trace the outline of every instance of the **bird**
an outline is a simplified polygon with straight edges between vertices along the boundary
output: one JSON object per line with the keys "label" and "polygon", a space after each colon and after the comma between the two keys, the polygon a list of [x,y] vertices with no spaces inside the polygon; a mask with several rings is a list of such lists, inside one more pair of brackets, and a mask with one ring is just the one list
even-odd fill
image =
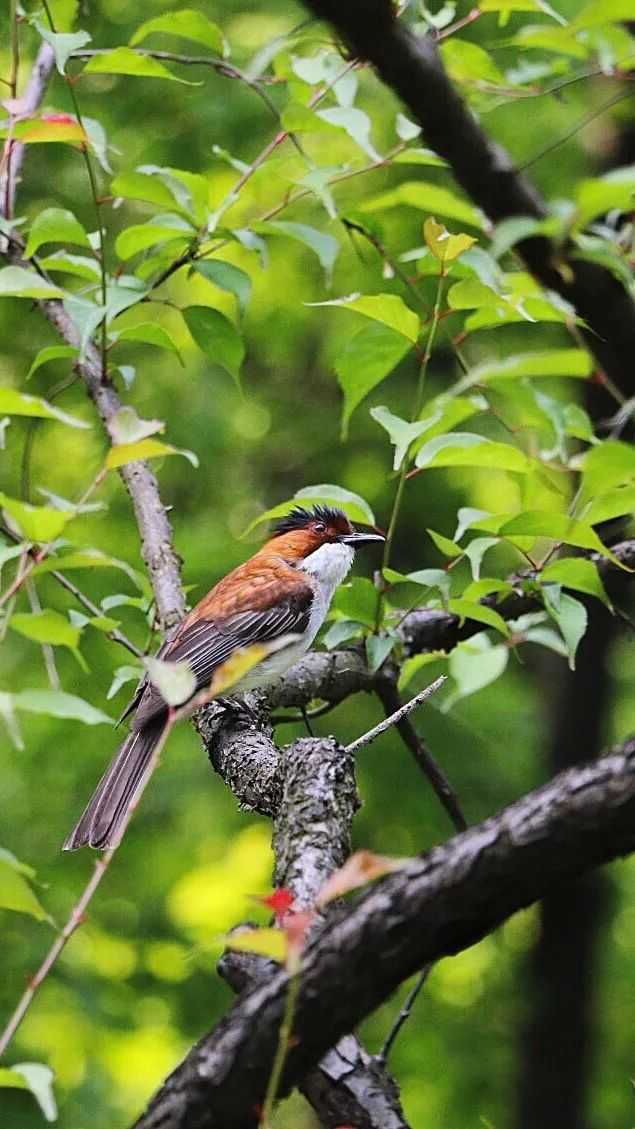
{"label": "bird", "polygon": [[[180,623],[174,635],[161,646],[156,657],[169,662],[187,662],[196,680],[192,700],[211,683],[214,673],[236,653],[255,644],[281,645],[266,655],[231,688],[231,695],[272,685],[310,648],[327,614],[335,590],[348,575],[358,546],[386,540],[380,533],[357,531],[341,509],[316,504],[311,510],[298,505],[274,524],[271,537],[252,557],[223,577]],[[155,748],[170,716],[170,708],[148,675],[140,682],[134,697],[120,720],[133,715],[129,732],[99,782],[80,819],[63,844],[63,850],[74,850],[85,845],[104,850],[117,847],[126,828],[128,813],[143,790]]]}

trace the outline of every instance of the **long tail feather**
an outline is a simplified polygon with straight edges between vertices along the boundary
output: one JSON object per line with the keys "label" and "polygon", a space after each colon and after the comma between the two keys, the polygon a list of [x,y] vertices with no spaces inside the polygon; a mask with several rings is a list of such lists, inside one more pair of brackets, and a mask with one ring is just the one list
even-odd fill
{"label": "long tail feather", "polygon": [[73,850],[85,845],[101,849],[113,848],[119,844],[124,828],[124,818],[129,808],[143,787],[153,750],[163,731],[166,719],[159,717],[139,730],[131,732],[118,750],[102,777],[79,821],[64,843],[63,850]]}

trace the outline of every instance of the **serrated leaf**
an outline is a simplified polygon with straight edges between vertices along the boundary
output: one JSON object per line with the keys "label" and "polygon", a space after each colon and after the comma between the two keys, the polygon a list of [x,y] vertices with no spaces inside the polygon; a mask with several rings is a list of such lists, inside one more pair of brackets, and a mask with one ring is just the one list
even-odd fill
{"label": "serrated leaf", "polygon": [[194,82],[181,78],[174,74],[158,60],[136,53],[133,49],[121,46],[108,51],[101,55],[93,56],[84,67],[83,74],[119,74],[145,78],[154,78],[173,81],[190,86],[200,86],[201,82]]}
{"label": "serrated leaf", "polygon": [[334,365],[344,396],[342,415],[342,437],[346,438],[351,415],[367,394],[390,373],[409,350],[410,344],[403,336],[384,324],[377,322],[361,330],[347,341],[343,349],[335,358]]}
{"label": "serrated leaf", "polygon": [[463,598],[458,598],[449,600],[448,610],[462,619],[470,619],[494,628],[507,638],[510,633],[509,628],[501,615],[493,609],[479,603]]}
{"label": "serrated leaf", "polygon": [[590,560],[580,557],[571,557],[558,560],[547,565],[540,575],[540,582],[561,584],[562,586],[594,596],[600,600],[610,609],[611,605],[598,572],[596,564]]}
{"label": "serrated leaf", "polygon": [[420,321],[417,315],[396,295],[387,294],[369,295],[353,294],[349,296],[317,303],[306,303],[314,307],[338,307],[351,310],[388,327],[400,334],[413,344],[417,341],[420,330]]}
{"label": "serrated leaf", "polygon": [[521,450],[509,444],[491,441],[480,435],[469,433],[453,432],[446,435],[441,435],[431,439],[420,448],[415,459],[415,465],[420,468],[459,466],[484,467],[522,473],[526,473],[530,468],[530,461]]}
{"label": "serrated leaf", "polygon": [[19,392],[12,388],[0,387],[0,413],[37,418],[51,419],[79,429],[90,429],[91,424],[68,414],[42,398]]}
{"label": "serrated leaf", "polygon": [[111,447],[107,455],[104,466],[109,470],[116,469],[133,462],[143,461],[153,458],[180,455],[186,458],[196,469],[199,465],[197,456],[190,450],[178,448],[153,438],[147,438],[131,443],[117,444]]}
{"label": "serrated leaf", "polygon": [[427,247],[438,261],[444,264],[454,261],[464,252],[470,249],[476,242],[475,238],[465,234],[450,234],[444,225],[438,223],[432,216],[424,221],[424,236]]}
{"label": "serrated leaf", "polygon": [[22,267],[14,266],[8,266],[0,269],[0,297],[6,297],[11,296],[23,298],[42,299],[64,298],[64,291],[41,277],[35,272]]}
{"label": "serrated leaf", "polygon": [[339,250],[339,242],[332,236],[308,225],[295,222],[283,221],[269,221],[254,223],[253,230],[258,233],[265,234],[275,233],[293,238],[307,246],[316,254],[324,271],[326,283],[330,285],[333,269]]}
{"label": "serrated leaf", "polygon": [[47,914],[36,897],[24,876],[3,858],[0,858],[0,909],[8,909],[27,914],[40,921],[49,919]]}
{"label": "serrated leaf", "polygon": [[157,323],[145,322],[137,325],[127,327],[116,334],[115,338],[116,342],[128,341],[143,342],[174,353],[183,366],[183,361],[177,345],[170,333]]}
{"label": "serrated leaf", "polygon": [[417,208],[428,214],[439,214],[480,229],[484,226],[480,215],[474,207],[450,190],[440,186],[418,181],[406,181],[397,187],[381,193],[362,202],[359,209],[364,212],[374,212],[404,205]]}
{"label": "serrated leaf", "polygon": [[188,9],[182,9],[157,16],[146,21],[137,28],[130,40],[130,46],[135,46],[150,35],[156,33],[166,34],[202,43],[218,55],[223,56],[225,52],[225,44],[223,35],[219,27],[199,11]]}
{"label": "serrated leaf", "polygon": [[240,311],[243,315],[251,295],[252,284],[249,275],[244,271],[230,263],[215,259],[197,260],[193,265],[193,270],[224,291],[232,293],[236,297]]}
{"label": "serrated leaf", "polygon": [[72,212],[59,208],[48,208],[37,214],[31,226],[25,250],[25,258],[31,258],[42,244],[53,242],[71,243],[90,247],[90,242],[84,229]]}
{"label": "serrated leaf", "polygon": [[58,537],[69,521],[75,516],[75,512],[64,512],[48,507],[31,505],[9,497],[5,493],[0,493],[0,504],[10,515],[28,540],[43,543],[51,541]]}
{"label": "serrated leaf", "polygon": [[182,309],[182,314],[192,337],[199,347],[213,363],[225,369],[233,378],[238,387],[240,387],[240,372],[245,353],[245,346],[242,338],[232,322],[219,311],[207,306],[190,306]]}

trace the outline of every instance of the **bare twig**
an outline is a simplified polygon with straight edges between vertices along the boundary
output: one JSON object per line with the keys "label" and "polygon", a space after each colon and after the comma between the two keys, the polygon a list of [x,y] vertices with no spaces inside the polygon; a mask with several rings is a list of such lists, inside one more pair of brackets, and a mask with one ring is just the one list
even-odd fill
{"label": "bare twig", "polygon": [[424,966],[407,996],[386,1038],[382,1048],[376,1058],[382,1065],[386,1063],[391,1050],[401,1029],[409,1017],[415,1002],[428,977],[432,967],[431,963]]}
{"label": "bare twig", "polygon": [[407,702],[402,705],[393,713],[347,746],[346,751],[350,753],[355,752],[369,744],[388,729],[398,724],[430,697],[447,681],[447,675],[440,675],[437,679]]}
{"label": "bare twig", "polygon": [[[57,669],[54,650],[50,643],[42,643],[41,648],[44,662],[50,686],[54,690],[59,690],[61,686],[59,675]],[[35,613],[41,613],[42,608],[35,584],[28,578],[25,585],[27,595],[31,609]]]}
{"label": "bare twig", "polygon": [[[43,42],[38,51],[26,89],[20,100],[20,116],[28,117],[38,108],[42,101],[55,65],[54,52],[49,44]],[[0,209],[7,219],[14,213],[16,190],[24,157],[25,147],[23,143],[15,140],[7,143],[10,147],[10,160],[8,152],[3,174],[0,178]]]}

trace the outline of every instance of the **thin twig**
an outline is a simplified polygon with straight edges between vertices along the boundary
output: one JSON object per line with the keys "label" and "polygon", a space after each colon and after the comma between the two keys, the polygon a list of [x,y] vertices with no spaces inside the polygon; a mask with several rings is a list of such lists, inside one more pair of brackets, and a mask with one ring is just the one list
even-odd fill
{"label": "thin twig", "polygon": [[[418,765],[423,771],[456,830],[461,832],[467,828],[467,822],[464,816],[456,793],[445,774],[419,736],[407,716],[402,716],[396,723],[398,731],[407,748],[412,752]],[[396,685],[390,678],[377,679],[376,691],[391,721],[399,707],[400,699]]]}
{"label": "thin twig", "polygon": [[[41,646],[44,663],[51,688],[56,691],[60,690],[61,686],[60,680],[56,665],[54,650],[50,643],[42,643]],[[36,587],[31,579],[27,579],[25,586],[27,595],[32,612],[38,614],[42,612],[42,608],[37,591]]]}
{"label": "thin twig", "polygon": [[355,752],[369,744],[392,726],[397,725],[437,691],[447,680],[447,675],[440,675],[437,679],[407,702],[402,705],[377,725],[348,745],[345,750],[349,753]]}
{"label": "thin twig", "polygon": [[385,1066],[390,1052],[399,1033],[404,1024],[410,1016],[413,1006],[433,966],[430,962],[423,967],[413,987],[408,994],[387,1036],[380,1052],[376,1057],[376,1061]]}

